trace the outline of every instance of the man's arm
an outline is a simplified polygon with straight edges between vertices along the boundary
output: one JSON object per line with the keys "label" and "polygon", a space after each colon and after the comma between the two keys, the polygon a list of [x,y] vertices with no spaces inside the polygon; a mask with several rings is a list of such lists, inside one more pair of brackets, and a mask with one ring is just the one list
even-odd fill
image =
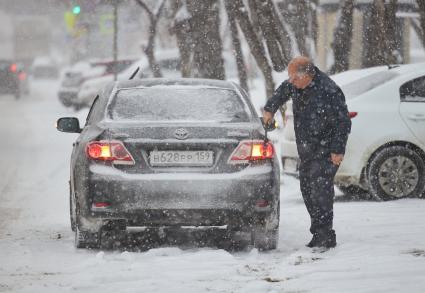
{"label": "man's arm", "polygon": [[263,118],[265,123],[268,124],[273,118],[274,114],[279,108],[281,106],[288,101],[291,96],[291,86],[289,82],[288,81],[284,81],[275,91],[272,97],[269,98],[265,106],[264,107]]}
{"label": "man's arm", "polygon": [[341,89],[339,87],[332,100],[332,122],[334,125],[334,130],[332,138],[330,147],[331,153],[331,159],[335,165],[339,165],[341,162],[345,153],[345,149],[349,134],[351,130],[351,121],[349,117],[349,114],[345,100],[345,97]]}

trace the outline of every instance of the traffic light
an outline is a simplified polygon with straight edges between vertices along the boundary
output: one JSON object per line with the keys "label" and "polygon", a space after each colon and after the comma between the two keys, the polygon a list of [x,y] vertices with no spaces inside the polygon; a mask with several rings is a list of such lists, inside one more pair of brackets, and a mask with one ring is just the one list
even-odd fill
{"label": "traffic light", "polygon": [[81,6],[79,5],[74,5],[72,8],[72,12],[75,16],[76,15],[80,14],[81,10]]}

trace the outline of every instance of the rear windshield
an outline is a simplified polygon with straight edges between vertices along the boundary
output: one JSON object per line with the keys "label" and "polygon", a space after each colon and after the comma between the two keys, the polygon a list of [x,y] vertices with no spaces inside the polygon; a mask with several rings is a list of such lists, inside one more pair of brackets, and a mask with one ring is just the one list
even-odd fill
{"label": "rear windshield", "polygon": [[176,121],[181,122],[185,121],[218,122],[248,122],[250,117],[249,109],[238,94],[233,90],[217,88],[163,87],[152,87],[148,88],[125,89],[121,90],[116,94],[108,107],[107,114],[109,119],[123,121],[162,121],[169,122]]}
{"label": "rear windshield", "polygon": [[398,76],[397,72],[391,71],[386,71],[380,72],[373,73],[362,78],[356,80],[352,82],[341,86],[342,91],[343,91],[347,98],[353,98],[373,89],[385,83]]}

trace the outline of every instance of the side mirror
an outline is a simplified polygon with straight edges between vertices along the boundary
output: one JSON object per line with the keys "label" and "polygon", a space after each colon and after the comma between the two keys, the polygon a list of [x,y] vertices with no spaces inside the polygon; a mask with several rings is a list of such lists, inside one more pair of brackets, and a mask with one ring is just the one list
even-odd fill
{"label": "side mirror", "polygon": [[78,118],[72,117],[64,117],[58,119],[56,125],[57,130],[62,131],[60,132],[77,133],[81,133],[82,129],[80,127]]}
{"label": "side mirror", "polygon": [[266,124],[264,122],[263,117],[260,117],[260,119],[264,129],[269,132],[275,130],[278,126],[278,124],[276,120],[274,119],[270,122],[272,123]]}

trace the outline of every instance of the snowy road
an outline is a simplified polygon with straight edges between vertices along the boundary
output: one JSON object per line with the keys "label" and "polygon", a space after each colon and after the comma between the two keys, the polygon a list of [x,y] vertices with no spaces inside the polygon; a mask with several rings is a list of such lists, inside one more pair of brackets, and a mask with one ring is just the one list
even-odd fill
{"label": "snowy road", "polygon": [[[70,147],[76,135],[59,133],[54,128],[54,122],[58,117],[76,115],[60,105],[55,95],[55,83],[34,84],[32,95],[18,101],[9,96],[0,96],[0,262],[0,292],[115,292],[339,292],[425,292],[425,201],[412,199],[383,203],[339,200],[335,205],[335,224],[339,246],[325,253],[314,253],[303,246],[310,238],[308,231],[308,217],[301,199],[297,180],[284,176],[281,196],[282,204],[279,249],[269,253],[259,253],[255,250],[233,253],[214,248],[185,248],[169,247],[157,248],[144,252],[76,250],[73,246],[73,235],[69,227],[68,185]],[[82,118],[85,113],[78,113]]]}

